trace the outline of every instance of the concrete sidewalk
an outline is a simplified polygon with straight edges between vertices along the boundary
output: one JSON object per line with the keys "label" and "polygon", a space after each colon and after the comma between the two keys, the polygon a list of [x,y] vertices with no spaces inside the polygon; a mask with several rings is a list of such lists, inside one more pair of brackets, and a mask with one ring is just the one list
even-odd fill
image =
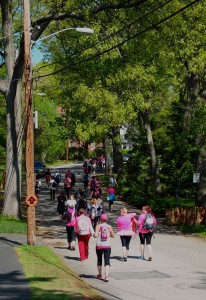
{"label": "concrete sidewalk", "polygon": [[26,244],[26,236],[18,234],[1,234],[0,239],[0,299],[4,299],[4,300],[8,299],[12,300],[17,299],[23,299],[28,300],[31,296],[31,292],[27,281],[24,275],[21,264],[19,263],[17,255],[15,251],[14,247],[24,244]]}

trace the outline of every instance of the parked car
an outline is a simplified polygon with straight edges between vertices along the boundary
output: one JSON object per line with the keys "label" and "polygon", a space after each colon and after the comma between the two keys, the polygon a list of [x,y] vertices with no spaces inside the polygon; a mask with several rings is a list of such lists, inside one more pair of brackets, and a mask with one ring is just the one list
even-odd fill
{"label": "parked car", "polygon": [[41,177],[44,177],[45,176],[46,166],[42,161],[39,160],[37,161],[38,160],[34,161],[34,171],[35,173],[39,173]]}
{"label": "parked car", "polygon": [[123,157],[123,162],[128,162],[129,158],[130,160],[131,155],[129,154],[124,154]]}

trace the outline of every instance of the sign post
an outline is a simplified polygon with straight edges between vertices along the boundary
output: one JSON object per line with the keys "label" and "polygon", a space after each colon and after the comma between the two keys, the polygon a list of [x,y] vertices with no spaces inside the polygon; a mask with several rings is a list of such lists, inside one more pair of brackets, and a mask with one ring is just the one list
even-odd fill
{"label": "sign post", "polygon": [[193,183],[194,183],[196,188],[195,189],[195,222],[197,225],[197,207],[198,203],[197,190],[198,184],[200,181],[200,173],[196,172],[194,173],[193,174]]}

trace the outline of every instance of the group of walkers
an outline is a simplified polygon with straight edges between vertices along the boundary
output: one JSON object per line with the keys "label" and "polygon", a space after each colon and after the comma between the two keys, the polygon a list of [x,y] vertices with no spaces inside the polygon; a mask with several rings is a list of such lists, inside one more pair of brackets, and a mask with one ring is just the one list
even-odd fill
{"label": "group of walkers", "polygon": [[[70,203],[69,207],[63,217],[66,221],[66,226],[68,245],[68,249],[73,251],[75,250],[76,238],[78,242],[80,261],[84,261],[88,259],[89,253],[89,242],[91,235],[96,239],[96,244],[97,266],[98,271],[97,278],[102,280],[102,272],[103,258],[104,256],[105,276],[105,282],[109,281],[110,258],[111,252],[111,241],[110,239],[115,237],[114,231],[111,225],[108,224],[108,217],[103,208],[98,218],[94,219],[91,208],[97,205],[97,199],[93,198],[87,209],[83,208],[79,209],[78,213],[75,212],[75,207]],[[149,256],[148,261],[152,261],[152,250],[151,241],[157,221],[152,212],[151,208],[148,206],[143,206],[142,211],[138,219],[136,213],[129,213],[125,207],[121,208],[121,213],[116,222],[118,229],[117,235],[120,236],[122,251],[122,261],[126,262],[128,258],[130,243],[132,238],[135,238],[138,231],[140,242],[140,251],[141,255],[137,257],[143,261],[145,258],[145,244],[147,247]]]}
{"label": "group of walkers", "polygon": [[105,157],[103,155],[98,158],[90,158],[88,161],[84,161],[84,163],[82,167],[83,170],[85,174],[90,175],[92,172],[94,176],[96,171],[96,170],[101,169],[103,169],[105,166]]}
{"label": "group of walkers", "polygon": [[[61,190],[57,198],[57,209],[59,216],[59,222],[65,221],[68,245],[68,249],[72,251],[76,251],[76,241],[78,245],[80,261],[84,261],[88,259],[89,253],[89,242],[92,235],[96,240],[97,267],[98,271],[97,278],[102,280],[102,274],[103,256],[104,258],[105,274],[104,281],[109,282],[110,257],[111,253],[111,238],[115,237],[114,229],[108,223],[108,217],[105,211],[104,203],[101,197],[102,191],[102,184],[98,177],[94,175],[89,179],[88,165],[87,170],[83,168],[85,177],[83,177],[84,190],[80,188],[74,193],[74,188],[76,180],[75,175],[72,171],[68,170],[65,174],[63,181],[64,183],[64,190]],[[131,240],[139,233],[140,245],[140,254],[139,259],[145,260],[145,244],[147,247],[149,256],[148,261],[152,261],[152,253],[151,240],[154,232],[154,228],[157,222],[149,206],[143,206],[142,212],[138,218],[135,212],[130,214],[124,206],[121,210],[120,216],[117,218],[116,223],[118,230],[117,235],[119,235],[122,249],[122,261],[127,262]],[[58,189],[62,178],[58,170],[53,177],[49,169],[46,174],[46,184],[45,188],[49,188],[51,200],[55,200],[55,193]],[[114,202],[116,198],[116,189],[119,185],[112,174],[109,178],[107,193],[107,198],[109,206],[109,211],[113,211]],[[91,198],[88,204],[87,195]],[[90,193],[87,189],[90,188]],[[86,183],[85,178],[87,178]]]}

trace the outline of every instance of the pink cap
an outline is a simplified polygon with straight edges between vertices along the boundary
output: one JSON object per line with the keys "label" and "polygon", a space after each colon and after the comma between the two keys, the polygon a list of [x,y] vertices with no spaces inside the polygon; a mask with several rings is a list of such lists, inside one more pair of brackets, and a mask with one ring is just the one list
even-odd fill
{"label": "pink cap", "polygon": [[107,214],[101,214],[100,219],[100,221],[107,221],[108,219],[108,218]]}

